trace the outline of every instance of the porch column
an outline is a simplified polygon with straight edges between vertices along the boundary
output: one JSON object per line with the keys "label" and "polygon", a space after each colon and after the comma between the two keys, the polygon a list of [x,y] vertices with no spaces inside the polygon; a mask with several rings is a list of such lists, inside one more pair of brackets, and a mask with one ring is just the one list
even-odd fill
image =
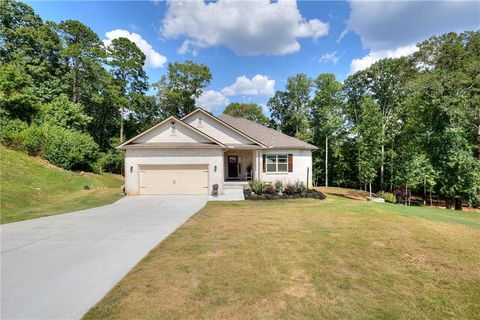
{"label": "porch column", "polygon": [[261,157],[260,150],[255,150],[255,178],[256,180],[260,180],[260,161]]}

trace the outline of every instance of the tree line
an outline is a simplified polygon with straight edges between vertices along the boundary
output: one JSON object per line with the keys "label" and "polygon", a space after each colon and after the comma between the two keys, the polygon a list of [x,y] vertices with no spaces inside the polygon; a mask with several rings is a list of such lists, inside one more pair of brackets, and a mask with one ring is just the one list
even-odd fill
{"label": "tree line", "polygon": [[[279,91],[268,101],[269,118],[257,104],[231,103],[224,112],[233,116],[247,118],[318,146],[312,159],[315,185],[341,186],[393,192],[396,188],[426,195],[433,193],[448,199],[461,198],[472,204],[477,203],[480,181],[480,31],[459,33],[451,33],[433,37],[417,45],[418,50],[408,57],[380,60],[365,70],[352,74],[341,84],[333,74],[321,74],[313,79],[302,73],[289,77],[284,89]],[[0,2],[0,103],[1,139],[3,144],[43,157],[53,163],[67,169],[120,172],[123,164],[123,154],[114,148],[123,140],[133,136],[171,115],[182,117],[195,109],[197,99],[211,82],[212,74],[207,66],[190,61],[169,63],[166,73],[158,82],[150,84],[144,69],[146,55],[128,38],[116,38],[107,47],[94,31],[78,21],[68,20],[57,23],[42,20],[29,5],[10,0]],[[150,86],[157,91],[155,95],[146,95]]]}
{"label": "tree line", "polygon": [[317,185],[328,185],[361,188],[378,191],[394,191],[399,188],[404,195],[412,191],[425,196],[434,193],[446,199],[446,204],[449,208],[455,198],[459,204],[462,198],[472,205],[478,203],[480,183],[480,32],[450,33],[433,37],[418,44],[416,53],[406,57],[380,60],[364,70],[351,75],[341,84],[333,74],[322,74],[313,80],[304,74],[298,74],[289,78],[283,91],[277,91],[268,103],[274,125],[284,133],[298,137],[319,147],[314,156],[314,179]]}

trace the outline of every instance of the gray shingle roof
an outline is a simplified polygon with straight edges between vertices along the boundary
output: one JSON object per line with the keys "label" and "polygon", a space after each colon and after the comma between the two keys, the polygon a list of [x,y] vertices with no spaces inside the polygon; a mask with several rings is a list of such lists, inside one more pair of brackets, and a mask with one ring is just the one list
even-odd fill
{"label": "gray shingle roof", "polygon": [[229,125],[269,147],[274,148],[284,148],[307,149],[313,150],[318,148],[315,146],[295,138],[291,137],[280,132],[264,126],[252,121],[242,118],[236,118],[228,115],[222,114],[218,118]]}

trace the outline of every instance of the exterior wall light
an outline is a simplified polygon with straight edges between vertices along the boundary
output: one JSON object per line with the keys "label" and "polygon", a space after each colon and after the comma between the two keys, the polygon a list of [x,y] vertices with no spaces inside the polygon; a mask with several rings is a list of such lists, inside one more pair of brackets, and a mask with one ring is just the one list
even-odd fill
{"label": "exterior wall light", "polygon": [[133,166],[131,166],[130,169],[130,173],[134,172],[133,171]]}

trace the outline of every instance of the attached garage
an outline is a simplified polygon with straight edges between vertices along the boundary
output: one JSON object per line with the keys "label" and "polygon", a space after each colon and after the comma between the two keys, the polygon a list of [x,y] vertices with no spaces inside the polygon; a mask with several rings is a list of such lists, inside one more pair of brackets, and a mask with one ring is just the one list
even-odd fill
{"label": "attached garage", "polygon": [[186,164],[176,165],[143,165],[139,167],[139,184],[140,188],[139,193],[145,195],[163,194],[168,195],[178,194],[207,195],[209,190],[208,185],[208,164]]}

